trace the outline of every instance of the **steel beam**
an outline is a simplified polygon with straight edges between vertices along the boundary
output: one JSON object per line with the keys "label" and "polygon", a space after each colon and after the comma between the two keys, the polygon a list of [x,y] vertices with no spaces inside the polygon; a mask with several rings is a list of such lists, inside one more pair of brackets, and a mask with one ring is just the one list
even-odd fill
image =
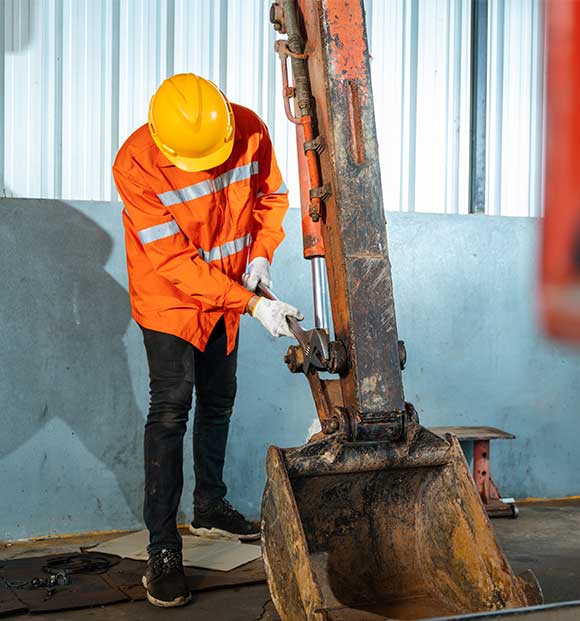
{"label": "steel beam", "polygon": [[471,128],[470,155],[470,194],[469,209],[470,213],[485,213],[485,206],[486,194],[485,190],[486,174],[486,128],[487,106],[487,41],[488,19],[488,0],[472,0],[471,7]]}

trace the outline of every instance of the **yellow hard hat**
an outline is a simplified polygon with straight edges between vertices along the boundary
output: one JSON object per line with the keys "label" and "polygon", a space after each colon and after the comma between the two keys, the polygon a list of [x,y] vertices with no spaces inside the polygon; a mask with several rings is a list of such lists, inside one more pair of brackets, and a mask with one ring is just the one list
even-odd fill
{"label": "yellow hard hat", "polygon": [[230,102],[213,82],[191,73],[174,75],[163,82],[151,99],[149,109],[148,122],[149,130],[156,145],[172,164],[185,171],[194,172],[205,170],[222,164],[231,154],[234,140],[235,121]]}

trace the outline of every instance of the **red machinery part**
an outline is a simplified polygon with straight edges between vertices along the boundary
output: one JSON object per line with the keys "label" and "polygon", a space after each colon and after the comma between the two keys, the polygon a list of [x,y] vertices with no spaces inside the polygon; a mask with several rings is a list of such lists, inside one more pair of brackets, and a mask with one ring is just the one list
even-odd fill
{"label": "red machinery part", "polygon": [[311,197],[310,199],[311,177],[312,173],[309,167],[316,167],[316,172],[318,175],[318,166],[317,162],[310,164],[304,150],[304,127],[303,123],[295,125],[296,133],[298,168],[300,187],[301,216],[302,224],[303,243],[304,259],[310,259],[317,257],[324,257],[324,246],[322,238],[321,225],[321,219],[316,222],[312,219],[310,211]]}
{"label": "red machinery part", "polygon": [[545,208],[542,245],[540,299],[540,312],[544,327],[550,336],[566,341],[580,343],[580,112],[580,3],[576,0],[552,0],[546,4],[547,46],[547,130]]}
{"label": "red machinery part", "polygon": [[[307,80],[305,72],[302,76],[302,83],[300,89],[295,86],[290,86],[288,67],[288,58],[300,61],[304,65],[307,59],[307,54],[300,52],[294,52],[290,49],[288,40],[278,38],[274,47],[281,61],[282,82],[285,113],[289,121],[294,124],[296,134],[298,169],[299,176],[304,258],[309,259],[325,256],[321,227],[321,220],[323,216],[323,204],[320,195],[313,195],[313,190],[320,189],[320,167],[318,157],[313,148],[305,149],[305,144],[313,144],[315,138],[313,128],[313,119],[311,114],[310,95],[303,92]],[[286,34],[286,28],[282,3],[276,2],[272,6],[270,19],[275,25],[275,29]],[[294,107],[298,114],[293,109],[290,100],[302,97],[302,107],[295,100]],[[305,106],[304,96],[308,102]]]}

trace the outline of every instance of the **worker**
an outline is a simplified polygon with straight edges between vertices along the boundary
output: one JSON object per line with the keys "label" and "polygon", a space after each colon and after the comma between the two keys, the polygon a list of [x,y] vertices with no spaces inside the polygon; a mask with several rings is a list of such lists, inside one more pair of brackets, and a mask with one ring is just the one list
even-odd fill
{"label": "worker", "polygon": [[272,301],[254,294],[259,283],[271,287],[270,267],[275,250],[284,237],[282,222],[288,207],[287,190],[278,168],[266,126],[253,111],[230,102],[214,83],[192,73],[175,75],[164,81],[150,100],[148,123],[136,130],[121,147],[113,166],[114,180],[124,204],[123,217],[132,315],[142,330],[149,369],[150,403],[144,436],[145,487],[144,519],[150,535],[149,558],[144,579],[149,602],[160,607],[184,606],[191,598],[182,569],[182,541],[175,523],[183,486],[183,440],[195,386],[196,400],[193,433],[195,487],[193,515],[190,530],[197,535],[216,534],[242,540],[259,538],[259,523],[247,519],[226,500],[226,487],[222,478],[229,425],[236,392],[236,367],[240,316],[248,312],[273,336],[291,336],[286,317],[303,318],[297,309],[281,301]]}

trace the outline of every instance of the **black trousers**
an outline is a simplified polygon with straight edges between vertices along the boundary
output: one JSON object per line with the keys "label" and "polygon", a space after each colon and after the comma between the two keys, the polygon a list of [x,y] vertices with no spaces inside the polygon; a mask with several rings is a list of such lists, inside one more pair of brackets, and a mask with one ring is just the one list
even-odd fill
{"label": "black trousers", "polygon": [[145,483],[144,520],[150,534],[149,552],[153,553],[165,548],[181,548],[181,538],[177,530],[176,520],[183,487],[183,440],[192,403],[192,393],[195,385],[196,397],[193,437],[195,485],[194,502],[196,506],[206,505],[225,496],[227,490],[222,478],[228,432],[236,391],[237,343],[232,353],[227,356],[227,337],[222,317],[215,328],[203,353],[188,342],[175,336],[141,327],[148,359],[150,382],[150,405],[144,436]]}

